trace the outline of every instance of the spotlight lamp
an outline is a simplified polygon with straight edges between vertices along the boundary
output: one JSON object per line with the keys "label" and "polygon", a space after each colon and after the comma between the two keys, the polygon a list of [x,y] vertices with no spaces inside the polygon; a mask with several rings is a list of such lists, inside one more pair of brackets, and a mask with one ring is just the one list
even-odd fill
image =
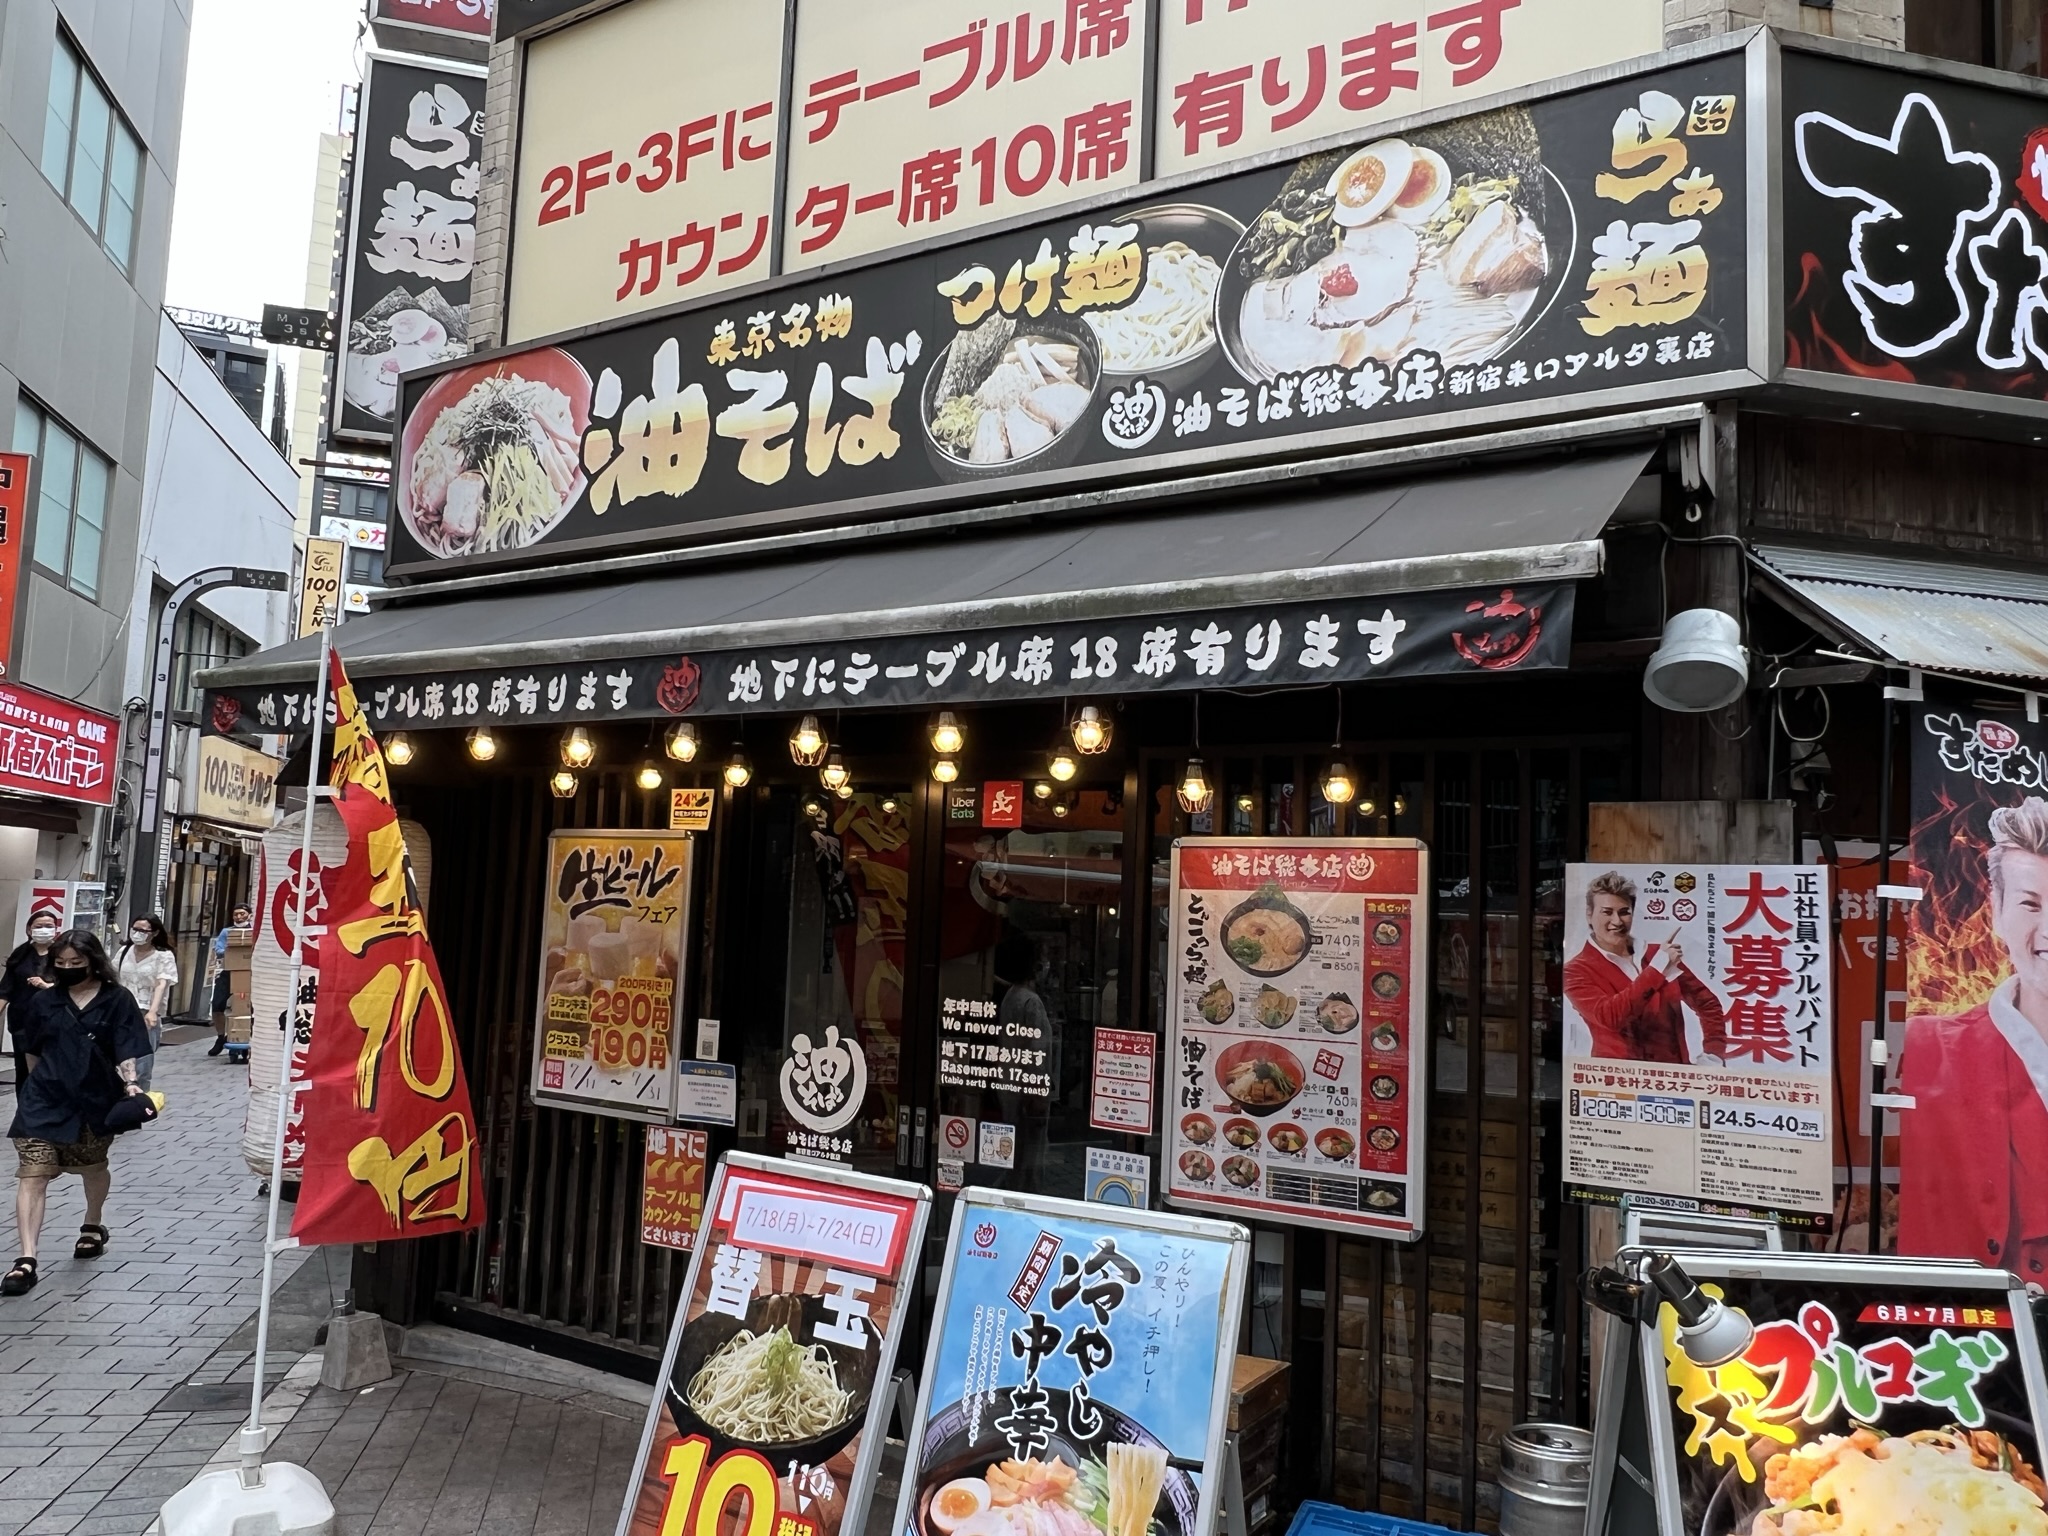
{"label": "spotlight lamp", "polygon": [[560,748],[561,759],[564,767],[574,769],[588,768],[595,759],[595,743],[586,728],[580,725],[574,727],[563,737]]}
{"label": "spotlight lamp", "polygon": [[933,724],[930,737],[933,751],[943,757],[956,756],[964,748],[964,733],[952,711],[940,711]]}
{"label": "spotlight lamp", "polygon": [[466,749],[473,760],[480,762],[492,761],[497,754],[498,746],[494,735],[487,727],[479,726],[471,729],[467,734],[465,740]]}
{"label": "spotlight lamp", "polygon": [[414,746],[407,732],[398,731],[391,734],[384,744],[384,755],[388,763],[395,767],[407,766],[414,758]]}
{"label": "spotlight lamp", "polygon": [[1632,1323],[1655,1323],[1661,1304],[1668,1303],[1676,1314],[1678,1342],[1689,1361],[1703,1369],[1714,1370],[1744,1356],[1755,1336],[1754,1324],[1744,1312],[1706,1294],[1671,1254],[1637,1247],[1619,1249],[1613,1264],[1584,1271],[1581,1280],[1581,1292],[1590,1304]]}
{"label": "spotlight lamp", "polygon": [[666,733],[664,748],[667,756],[674,761],[688,763],[693,762],[699,750],[700,740],[697,727],[691,722],[676,722]]}

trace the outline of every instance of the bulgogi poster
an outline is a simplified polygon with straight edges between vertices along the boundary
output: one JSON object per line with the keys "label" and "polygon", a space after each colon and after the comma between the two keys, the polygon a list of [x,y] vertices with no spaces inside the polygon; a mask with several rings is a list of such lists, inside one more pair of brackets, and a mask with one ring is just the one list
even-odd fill
{"label": "bulgogi poster", "polygon": [[1428,1042],[1427,849],[1412,839],[1186,839],[1173,845],[1169,906],[1166,1193],[1171,1202],[1273,1220],[1399,1236],[1419,1235],[1426,1214],[1424,1140]]}
{"label": "bulgogi poster", "polygon": [[1565,880],[1565,1185],[1568,1199],[1611,1205],[1627,1195],[1639,1206],[1766,1218],[1788,1226],[1826,1230],[1833,1224],[1832,1141],[1834,1116],[1832,967],[1829,947],[1830,872],[1823,866],[1571,864]]}
{"label": "bulgogi poster", "polygon": [[395,570],[531,550],[617,549],[829,509],[845,514],[913,492],[945,500],[1149,472],[1174,464],[1355,441],[1377,425],[1605,393],[1628,404],[1747,364],[1744,58],[1732,54],[1225,178],[1178,195],[974,240],[411,380],[396,464]]}
{"label": "bulgogi poster", "polygon": [[1676,1462],[1679,1511],[1663,1528],[1687,1536],[1823,1536],[1827,1533],[1912,1532],[2040,1536],[2048,1532],[2035,1395],[2037,1349],[2024,1291],[2006,1291],[2007,1277],[1896,1266],[1835,1278],[1792,1259],[1743,1259],[1745,1275],[1709,1279],[1718,1265],[1688,1256],[1684,1262],[1705,1291],[1746,1314],[1756,1332],[1742,1356],[1713,1370],[1693,1364],[1678,1345],[1675,1315],[1668,1304],[1659,1309],[1660,1352],[1653,1360]]}
{"label": "bulgogi poster", "polygon": [[333,431],[337,437],[379,442],[391,439],[399,411],[399,375],[468,353],[469,309],[483,130],[484,72],[451,63],[428,66],[373,54],[367,57],[355,135],[354,185],[337,375],[340,395]]}
{"label": "bulgogi poster", "polygon": [[688,1530],[743,1536],[860,1536],[895,1398],[892,1377],[914,1266],[920,1261],[930,1194],[919,1185],[834,1170],[829,1183],[788,1162],[728,1153],[718,1165],[618,1525],[617,1536],[661,1536]]}
{"label": "bulgogi poster", "polygon": [[[1962,685],[1927,682],[1912,725],[1911,880],[1924,891],[1921,902],[1893,905],[1891,921],[1907,925],[1907,1022],[1896,1087],[1911,1103],[1900,1111],[1900,1253],[1959,1258],[2013,1270],[2032,1283],[2048,1282],[2048,1186],[2039,1173],[2048,1148],[2048,943],[2048,727],[2028,721],[2017,697],[2005,708]],[[1895,863],[1892,879],[1904,884],[1908,873]]]}
{"label": "bulgogi poster", "polygon": [[895,1524],[904,1536],[1205,1536],[1216,1527],[1223,1428],[1236,1345],[1248,1233],[1233,1224],[970,1188],[957,1199]]}
{"label": "bulgogi poster", "polygon": [[684,938],[690,907],[693,844],[690,835],[655,831],[558,831],[549,839],[532,1081],[533,1098],[602,1114],[666,1121],[673,1110],[676,1013],[684,970]]}

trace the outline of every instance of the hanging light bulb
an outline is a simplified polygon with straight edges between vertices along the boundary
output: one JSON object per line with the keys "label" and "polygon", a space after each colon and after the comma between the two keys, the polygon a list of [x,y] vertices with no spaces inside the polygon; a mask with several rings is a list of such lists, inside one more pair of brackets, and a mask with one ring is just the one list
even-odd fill
{"label": "hanging light bulb", "polygon": [[801,809],[803,814],[815,821],[822,823],[827,820],[827,811],[821,799],[815,794],[806,794],[801,801]]}
{"label": "hanging light bulb", "polygon": [[1053,792],[1053,787],[1049,782],[1041,780],[1033,782],[1032,789],[1033,797],[1041,802],[1051,799]]}
{"label": "hanging light bulb", "polygon": [[934,751],[942,756],[950,756],[958,754],[964,746],[964,734],[952,711],[940,711],[931,730],[931,744]]}
{"label": "hanging light bulb", "polygon": [[1072,726],[1071,735],[1075,750],[1084,755],[1096,755],[1105,751],[1109,745],[1112,732],[1111,724],[1095,705],[1082,706]]}
{"label": "hanging light bulb", "polygon": [[651,792],[659,790],[663,784],[662,770],[651,760],[646,760],[639,768],[636,775],[636,782],[641,790]]}
{"label": "hanging light bulb", "polygon": [[1403,816],[1407,814],[1408,806],[1405,796],[1398,794],[1394,797],[1393,808],[1395,816]]}
{"label": "hanging light bulb", "polygon": [[837,798],[843,801],[852,799],[854,792],[853,786],[849,782],[840,785],[832,791]]}
{"label": "hanging light bulb", "polygon": [[1377,804],[1373,798],[1368,797],[1357,802],[1357,810],[1360,815],[1366,817],[1374,817],[1377,813]]}
{"label": "hanging light bulb", "polygon": [[1072,780],[1078,772],[1078,764],[1070,754],[1062,750],[1054,753],[1048,762],[1048,772],[1052,778],[1062,783],[1066,783]]}
{"label": "hanging light bulb", "polygon": [[950,784],[958,780],[960,770],[957,761],[949,756],[940,756],[933,761],[931,768],[931,776],[934,780],[943,784]]}
{"label": "hanging light bulb", "polygon": [[1248,816],[1256,810],[1256,800],[1253,794],[1246,792],[1241,792],[1234,799],[1234,807],[1240,814]]}
{"label": "hanging light bulb", "polygon": [[723,777],[726,784],[734,789],[744,788],[749,782],[752,775],[752,768],[743,752],[735,751],[723,770]]}
{"label": "hanging light bulb", "polygon": [[667,756],[673,760],[688,763],[694,761],[699,748],[699,737],[697,727],[689,722],[678,722],[670,728],[665,737],[664,748]]}
{"label": "hanging light bulb", "polygon": [[466,749],[474,761],[485,762],[494,759],[498,749],[494,735],[487,727],[479,726],[471,729],[466,736]]}
{"label": "hanging light bulb", "polygon": [[1073,807],[1071,795],[1063,795],[1053,802],[1052,813],[1056,818],[1064,819],[1069,816]]}
{"label": "hanging light bulb", "polygon": [[797,766],[816,767],[824,760],[827,744],[816,716],[807,714],[803,716],[798,726],[789,739],[789,747],[792,760]]}
{"label": "hanging light bulb", "polygon": [[1212,790],[1206,779],[1202,762],[1198,757],[1189,757],[1176,793],[1178,801],[1183,811],[1190,815],[1202,814],[1209,809],[1213,796]]}
{"label": "hanging light bulb", "polygon": [[820,780],[825,788],[837,794],[844,790],[850,792],[850,770],[844,761],[840,751],[835,745],[826,753],[820,772]]}
{"label": "hanging light bulb", "polygon": [[894,816],[898,809],[898,800],[892,795],[884,797],[880,802],[879,807],[884,815]]}
{"label": "hanging light bulb", "polygon": [[1339,757],[1331,760],[1324,772],[1321,783],[1323,796],[1330,804],[1339,806],[1349,803],[1354,797],[1357,791],[1356,779],[1350,766],[1345,759]]}
{"label": "hanging light bulb", "polygon": [[595,759],[595,744],[586,728],[579,725],[574,727],[563,737],[560,748],[561,759],[564,766],[572,769],[588,767]]}
{"label": "hanging light bulb", "polygon": [[414,754],[414,747],[408,734],[402,730],[391,734],[384,744],[384,756],[392,766],[401,767],[408,765],[412,761]]}
{"label": "hanging light bulb", "polygon": [[562,799],[573,798],[578,790],[578,779],[575,773],[565,768],[556,771],[549,780],[550,789],[555,798]]}

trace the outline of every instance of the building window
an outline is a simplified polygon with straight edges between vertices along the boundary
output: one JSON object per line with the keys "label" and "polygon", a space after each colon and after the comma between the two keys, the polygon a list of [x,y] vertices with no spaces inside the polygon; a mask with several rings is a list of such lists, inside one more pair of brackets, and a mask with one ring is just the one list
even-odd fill
{"label": "building window", "polygon": [[379,585],[383,582],[384,570],[384,553],[379,550],[355,546],[348,551],[348,582],[355,584]]}
{"label": "building window", "polygon": [[179,614],[174,635],[173,656],[173,710],[181,714],[196,714],[201,706],[201,691],[192,682],[195,674],[249,654],[255,648],[252,640],[192,603]]}
{"label": "building window", "polygon": [[109,461],[24,396],[18,401],[12,449],[35,456],[39,469],[33,552],[34,563],[84,597],[97,599],[101,548],[109,507],[113,467]]}
{"label": "building window", "polygon": [[68,38],[59,33],[54,43],[41,165],[43,173],[77,212],[124,273],[131,269],[143,154],[139,142]]}
{"label": "building window", "polygon": [[2042,74],[2041,27],[2042,0],[1906,0],[1904,19],[1907,51],[2031,75]]}

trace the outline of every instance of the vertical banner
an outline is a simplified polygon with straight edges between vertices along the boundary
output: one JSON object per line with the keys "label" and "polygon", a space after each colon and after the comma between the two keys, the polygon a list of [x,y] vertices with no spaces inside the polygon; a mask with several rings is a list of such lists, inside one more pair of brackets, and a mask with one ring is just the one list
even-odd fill
{"label": "vertical banner", "polygon": [[646,1132],[643,1160],[641,1242],[686,1251],[693,1248],[703,1209],[708,1141],[704,1131],[652,1126]]}
{"label": "vertical banner", "polygon": [[954,1536],[963,1529],[985,1536],[1208,1536],[1218,1525],[1223,1439],[1244,1283],[1249,1234],[1236,1224],[976,1188],[961,1194],[955,1206],[895,1522],[898,1536]]}
{"label": "vertical banner", "polygon": [[302,638],[339,621],[342,583],[346,546],[341,539],[314,537],[305,541],[298,612],[298,635]]}
{"label": "vertical banner", "polygon": [[315,1001],[305,1106],[306,1140],[292,1234],[304,1243],[351,1243],[452,1233],[482,1225],[484,1213],[476,1127],[447,996],[431,943],[403,832],[390,799],[387,767],[338,654],[329,654],[336,711],[331,782],[348,841],[346,860],[327,882],[327,928],[317,941],[321,989]]}
{"label": "vertical banner", "polygon": [[1823,866],[1573,865],[1567,868],[1564,985],[1567,1110],[1564,1130],[1567,1198],[1594,1203],[1634,1202],[1666,1209],[1766,1218],[1790,1226],[1827,1230],[1832,1226],[1833,1005],[1828,937],[1829,871]]}
{"label": "vertical banner", "polygon": [[539,1006],[532,1069],[533,1099],[604,1114],[666,1122],[673,1112],[676,1017],[692,879],[692,841],[687,834],[652,831],[559,831],[550,837],[543,921]]}
{"label": "vertical banner", "polygon": [[354,195],[344,266],[345,288],[337,370],[339,393],[333,429],[336,438],[385,442],[394,434],[400,374],[464,355],[469,349],[469,307],[480,174],[485,71],[451,62],[428,66],[371,53],[366,61],[355,134]]}
{"label": "vertical banner", "polygon": [[2009,710],[1988,708],[1968,691],[1928,683],[1912,727],[1911,878],[1925,893],[1920,903],[1894,903],[1891,921],[1910,926],[1907,948],[1908,1024],[1896,1085],[1912,1106],[1901,1110],[1899,1250],[1904,1255],[1963,1258],[2014,1271],[2033,1284],[2048,1280],[2048,1001],[2048,728],[2028,721],[2016,698]]}
{"label": "vertical banner", "polygon": [[31,462],[29,454],[0,453],[0,680],[11,676],[13,638],[23,550],[27,548],[27,517]]}
{"label": "vertical banner", "polygon": [[1407,1237],[1421,1233],[1425,1210],[1423,1139],[1428,1039],[1427,849],[1414,839],[1185,839],[1173,844],[1166,1080],[1169,1087],[1166,1193],[1172,1203],[1232,1210],[1270,1220]]}
{"label": "vertical banner", "polygon": [[861,1536],[894,1400],[892,1374],[929,1208],[930,1191],[919,1185],[832,1169],[827,1180],[787,1162],[729,1153],[719,1165],[672,1328],[616,1536],[668,1536],[691,1531],[724,1536]]}

